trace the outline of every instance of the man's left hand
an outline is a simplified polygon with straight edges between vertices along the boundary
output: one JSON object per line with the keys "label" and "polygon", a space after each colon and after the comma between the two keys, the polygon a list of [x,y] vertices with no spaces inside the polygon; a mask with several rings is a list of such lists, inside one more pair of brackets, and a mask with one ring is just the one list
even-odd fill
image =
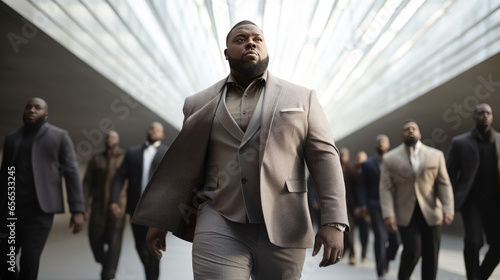
{"label": "man's left hand", "polygon": [[84,214],[79,212],[77,213],[73,213],[70,220],[70,229],[71,227],[73,228],[72,233],[75,234],[79,232],[83,229],[83,226],[85,218]]}
{"label": "man's left hand", "polygon": [[449,213],[444,213],[443,222],[444,225],[447,226],[452,224],[450,223],[452,223],[454,219],[454,215]]}
{"label": "man's left hand", "polygon": [[314,256],[320,251],[322,244],[324,248],[323,258],[319,265],[321,267],[325,267],[339,262],[344,250],[344,246],[343,242],[344,238],[344,233],[331,226],[325,225],[320,228],[317,234],[315,240],[314,248],[312,256]]}

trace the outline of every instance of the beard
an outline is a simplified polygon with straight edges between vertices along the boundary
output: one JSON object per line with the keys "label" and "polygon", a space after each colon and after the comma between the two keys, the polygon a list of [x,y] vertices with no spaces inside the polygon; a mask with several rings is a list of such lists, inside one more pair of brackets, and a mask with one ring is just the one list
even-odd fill
{"label": "beard", "polygon": [[405,145],[411,147],[409,146],[413,146],[420,140],[412,136],[411,137],[407,137],[404,141]]}
{"label": "beard", "polygon": [[232,57],[228,55],[228,60],[230,67],[231,68],[245,76],[250,77],[256,77],[263,74],[267,68],[269,63],[269,56],[261,60],[259,55],[259,60],[255,63],[244,62],[242,59],[237,59]]}
{"label": "beard", "polygon": [[39,126],[41,123],[45,122],[46,119],[45,116],[39,116],[34,120],[29,119],[28,115],[23,115],[23,122],[26,126],[33,127]]}

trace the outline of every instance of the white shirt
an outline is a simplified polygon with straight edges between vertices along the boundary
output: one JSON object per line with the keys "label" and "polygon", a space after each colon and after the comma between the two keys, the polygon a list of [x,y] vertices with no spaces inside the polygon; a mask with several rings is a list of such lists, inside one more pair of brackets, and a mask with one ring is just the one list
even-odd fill
{"label": "white shirt", "polygon": [[410,147],[410,161],[412,165],[413,170],[415,174],[417,173],[420,163],[420,159],[419,155],[422,145],[422,144],[419,140],[415,145],[414,147]]}
{"label": "white shirt", "polygon": [[144,190],[149,180],[149,176],[152,162],[161,143],[160,141],[156,141],[156,142],[150,145],[146,140],[146,147],[143,152],[143,169],[141,181],[141,195]]}

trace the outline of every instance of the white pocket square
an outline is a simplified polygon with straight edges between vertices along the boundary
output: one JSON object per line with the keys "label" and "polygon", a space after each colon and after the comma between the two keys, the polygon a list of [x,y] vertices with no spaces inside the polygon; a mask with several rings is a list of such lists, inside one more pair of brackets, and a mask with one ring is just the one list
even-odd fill
{"label": "white pocket square", "polygon": [[302,108],[289,108],[285,109],[283,109],[279,112],[304,112],[304,109]]}

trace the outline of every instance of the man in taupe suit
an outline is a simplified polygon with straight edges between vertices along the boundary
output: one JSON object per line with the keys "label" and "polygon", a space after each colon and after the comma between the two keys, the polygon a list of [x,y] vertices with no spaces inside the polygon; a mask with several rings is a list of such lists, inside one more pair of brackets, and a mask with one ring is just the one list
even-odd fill
{"label": "man in taupe suit", "polygon": [[147,238],[150,249],[159,259],[165,249],[165,236],[169,230],[179,237],[193,242],[193,270],[195,279],[251,279],[300,279],[305,256],[305,248],[313,247],[313,229],[308,210],[305,161],[315,182],[322,211],[321,226],[315,238],[313,256],[323,247],[325,252],[319,266],[327,266],[338,262],[343,252],[343,230],[348,227],[344,186],[338,153],[333,141],[330,127],[314,91],[290,83],[277,78],[266,70],[269,59],[262,31],[252,22],[244,21],[235,25],[228,34],[225,55],[231,69],[230,75],[207,89],[186,99],[183,111],[185,116],[182,129],[153,175],[137,207],[132,222],[150,227]]}
{"label": "man in taupe suit", "polygon": [[448,225],[452,223],[454,216],[454,205],[452,188],[447,171],[443,153],[420,142],[421,136],[417,122],[410,120],[403,123],[402,138],[404,143],[387,153],[383,158],[382,168],[379,188],[382,213],[385,224],[389,232],[394,232],[399,229],[403,245],[403,249],[398,276],[398,280],[408,280],[421,256],[422,258],[422,279],[429,280],[436,279],[441,233],[441,225]]}

